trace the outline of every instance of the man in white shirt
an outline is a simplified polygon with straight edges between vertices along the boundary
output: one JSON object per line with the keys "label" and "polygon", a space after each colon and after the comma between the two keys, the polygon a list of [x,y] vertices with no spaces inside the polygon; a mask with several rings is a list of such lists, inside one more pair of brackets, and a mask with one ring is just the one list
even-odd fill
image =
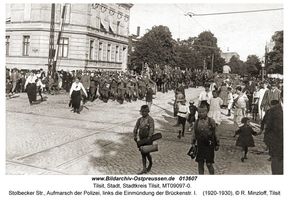
{"label": "man in white shirt", "polygon": [[79,107],[80,109],[81,95],[81,90],[83,91],[86,97],[87,97],[86,89],[83,86],[81,82],[79,82],[79,78],[76,78],[74,83],[72,85],[70,91],[71,103],[75,113],[76,111],[79,115],[80,113],[80,111]]}
{"label": "man in white shirt", "polygon": [[231,70],[230,66],[226,65],[224,65],[223,68],[223,72],[224,74],[228,74],[232,71]]}

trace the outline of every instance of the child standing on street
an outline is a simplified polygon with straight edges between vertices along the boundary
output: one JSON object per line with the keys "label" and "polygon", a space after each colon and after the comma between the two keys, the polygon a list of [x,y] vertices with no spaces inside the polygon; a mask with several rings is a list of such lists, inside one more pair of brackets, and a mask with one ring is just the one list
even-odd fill
{"label": "child standing on street", "polygon": [[237,135],[239,135],[236,142],[236,146],[238,146],[242,147],[243,151],[244,151],[244,155],[241,159],[241,160],[243,163],[246,158],[247,160],[248,147],[253,147],[255,146],[253,137],[251,136],[258,134],[253,130],[251,126],[249,126],[249,118],[245,117],[243,119],[242,117],[241,123],[245,124],[239,128],[235,133],[234,137]]}
{"label": "child standing on street", "polygon": [[185,127],[186,122],[188,114],[189,114],[189,110],[187,106],[186,105],[186,101],[185,99],[181,99],[179,102],[178,107],[178,114],[177,112],[178,119],[178,123],[182,126],[182,130],[180,130],[178,136],[177,136],[180,140],[181,136],[184,137]]}
{"label": "child standing on street", "polygon": [[210,99],[210,106],[208,114],[208,118],[209,117],[215,120],[216,125],[220,125],[222,120],[221,119],[221,107],[223,104],[223,100],[219,97],[218,96],[217,91],[215,90],[212,92],[213,98]]}
{"label": "child standing on street", "polygon": [[252,110],[252,117],[254,121],[257,121],[258,112],[258,108],[259,96],[258,88],[256,85],[255,90],[253,94]]}
{"label": "child standing on street", "polygon": [[146,95],[146,105],[148,105],[150,111],[151,111],[151,107],[153,99],[153,91],[151,87],[151,86],[148,85]]}
{"label": "child standing on street", "polygon": [[196,119],[196,117],[195,116],[197,112],[197,108],[194,104],[194,100],[190,100],[189,105],[190,103],[189,108],[189,113],[187,121],[188,121],[189,125],[189,130],[187,131],[191,131],[193,127],[194,123]]}
{"label": "child standing on street", "polygon": [[227,116],[231,116],[231,111],[233,104],[234,99],[233,101],[233,99],[232,88],[230,87],[227,88],[228,92],[228,112]]}

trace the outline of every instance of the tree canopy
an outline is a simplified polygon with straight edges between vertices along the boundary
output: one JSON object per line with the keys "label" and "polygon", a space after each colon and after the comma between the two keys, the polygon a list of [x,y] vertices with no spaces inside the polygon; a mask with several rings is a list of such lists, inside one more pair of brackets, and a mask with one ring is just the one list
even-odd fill
{"label": "tree canopy", "polygon": [[246,73],[250,74],[248,75],[257,76],[259,73],[260,75],[261,66],[261,62],[259,58],[255,55],[249,55],[247,58],[246,63],[245,61],[246,67]]}
{"label": "tree canopy", "polygon": [[266,68],[267,72],[272,73],[278,73],[283,74],[283,31],[277,31],[272,37],[273,42],[275,43],[272,51],[268,52],[266,56]]}
{"label": "tree canopy", "polygon": [[[155,26],[140,38],[135,44],[134,52],[131,55],[131,65],[134,66],[133,69],[141,70],[143,65],[147,63],[149,67],[153,67],[156,65],[163,66],[168,65],[172,67],[179,67],[182,69],[204,69],[202,68],[212,69],[213,65],[213,72],[222,72],[222,68],[225,64],[225,60],[221,56],[221,51],[217,44],[217,39],[211,31],[204,31],[196,37],[190,37],[185,40],[174,40],[168,27],[160,25],[159,26]],[[283,31],[277,31],[272,37],[272,39],[275,43],[273,50],[266,55],[266,63],[267,71],[274,73],[283,73]],[[231,68],[233,73],[256,76],[260,74],[261,68],[261,63],[259,58],[255,55],[249,55],[245,62],[234,56],[231,59],[228,64]]]}
{"label": "tree canopy", "polygon": [[150,67],[156,65],[154,64],[163,65],[167,65],[171,64],[172,61],[173,63],[174,54],[173,41],[171,33],[168,27],[160,25],[161,26],[155,26],[142,37],[136,44],[135,50],[132,54],[131,62],[135,65],[142,65],[142,63],[147,63]]}

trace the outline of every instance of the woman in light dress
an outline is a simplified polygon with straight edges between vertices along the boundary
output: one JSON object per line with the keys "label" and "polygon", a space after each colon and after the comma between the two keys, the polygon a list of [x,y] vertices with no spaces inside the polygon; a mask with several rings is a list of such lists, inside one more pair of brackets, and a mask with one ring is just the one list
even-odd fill
{"label": "woman in light dress", "polygon": [[208,113],[208,117],[209,117],[215,120],[215,123],[218,125],[220,125],[222,120],[221,119],[221,106],[223,105],[223,101],[219,96],[218,98],[218,94],[216,90],[214,90],[213,92],[212,90],[213,98],[210,99],[210,108]]}
{"label": "woman in light dress", "polygon": [[266,85],[262,83],[261,82],[260,87],[258,94],[259,92],[258,96],[259,94],[258,109],[258,115],[261,121],[262,121],[263,118],[265,114],[265,112],[262,108],[261,110],[261,103],[265,93],[267,89],[267,85]]}
{"label": "woman in light dress", "polygon": [[246,94],[242,92],[242,88],[241,86],[237,86],[236,88],[236,92],[237,96],[235,97],[233,105],[234,109],[234,122],[238,127],[236,128],[238,128],[242,125],[241,120],[242,118],[246,116],[246,107],[248,100],[248,98]]}

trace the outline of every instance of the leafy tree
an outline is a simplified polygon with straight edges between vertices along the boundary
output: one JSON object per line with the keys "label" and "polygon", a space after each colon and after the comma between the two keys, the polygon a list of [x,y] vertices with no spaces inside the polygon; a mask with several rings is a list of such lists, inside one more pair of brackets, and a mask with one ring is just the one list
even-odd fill
{"label": "leafy tree", "polygon": [[198,54],[205,63],[206,66],[208,66],[211,61],[212,57],[212,55],[219,51],[219,50],[217,47],[217,38],[213,36],[215,35],[209,31],[203,31],[203,32],[199,34],[197,38],[194,38],[193,42],[193,46],[194,50],[196,50]]}
{"label": "leafy tree", "polygon": [[221,57],[221,54],[220,53],[216,53],[215,55],[214,53],[214,67],[213,72],[215,72],[222,73],[223,69],[223,67],[226,63],[225,59]]}
{"label": "leafy tree", "polygon": [[272,51],[265,55],[266,57],[266,70],[270,73],[278,73],[283,74],[283,31],[278,31],[272,36],[272,40],[273,40],[275,44]]}
{"label": "leafy tree", "polygon": [[179,41],[177,41],[175,45],[175,59],[174,57],[176,67],[179,67],[184,70],[184,69],[188,68],[189,69],[195,69],[199,67],[197,66],[201,66],[202,61],[201,61],[200,57],[197,53],[192,47],[192,43],[191,39],[193,38],[188,38],[190,39]]}
{"label": "leafy tree", "polygon": [[225,59],[221,58],[221,53],[220,49],[217,45],[217,39],[214,35],[214,34],[209,31],[204,31],[197,36],[199,37],[193,38],[193,47],[197,52],[197,53],[203,61],[203,66],[204,62],[208,69],[211,69],[212,61],[213,59],[213,67],[214,65],[213,71],[216,72],[221,71],[222,67],[225,63]]}
{"label": "leafy tree", "polygon": [[236,56],[232,56],[228,64],[231,67],[232,73],[243,75],[246,74],[246,64],[237,57]]}
{"label": "leafy tree", "polygon": [[259,58],[255,55],[249,55],[247,58],[246,63],[245,61],[247,68],[246,70],[249,75],[256,76],[260,73],[261,67],[261,62]]}
{"label": "leafy tree", "polygon": [[174,58],[173,60],[175,54],[173,46],[173,41],[171,33],[168,27],[160,25],[161,26],[155,26],[140,39],[136,44],[135,51],[132,53],[131,58],[132,65],[137,65],[139,66],[143,64],[143,63],[147,63],[150,67],[154,66],[156,64],[163,66],[164,65],[170,65],[174,62]]}

